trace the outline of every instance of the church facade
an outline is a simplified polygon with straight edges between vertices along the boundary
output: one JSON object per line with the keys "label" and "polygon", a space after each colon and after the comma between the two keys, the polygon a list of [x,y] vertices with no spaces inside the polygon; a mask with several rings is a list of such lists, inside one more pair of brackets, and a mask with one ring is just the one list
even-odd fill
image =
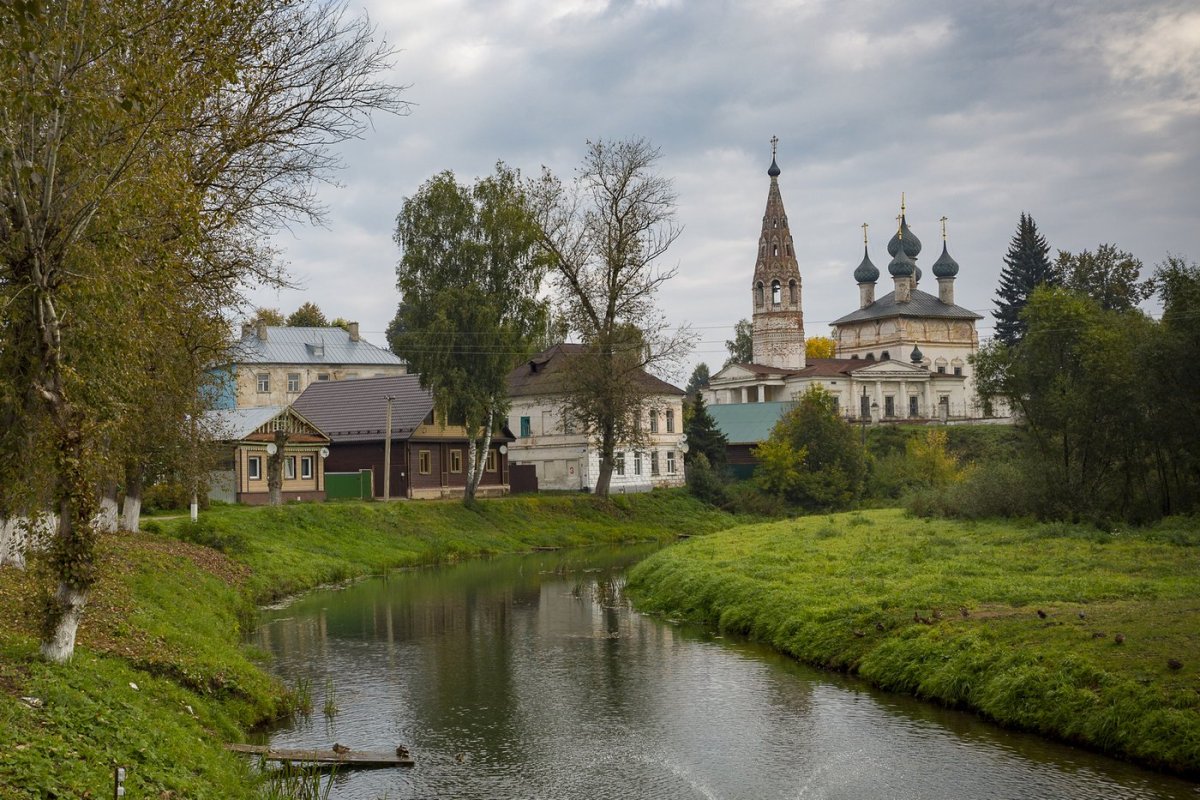
{"label": "church facade", "polygon": [[954,303],[954,284],[960,267],[948,253],[943,217],[943,249],[931,269],[938,286],[936,295],[919,288],[923,274],[917,263],[923,246],[908,226],[903,200],[897,229],[887,247],[892,292],[875,296],[881,274],[870,259],[864,232],[864,257],[852,275],[859,288],[859,307],[832,322],[835,358],[806,359],[801,298],[801,276],[779,184],[780,169],[775,158],[773,138],[773,158],[768,173],[770,183],[751,287],[753,355],[750,363],[728,365],[712,377],[705,399],[711,406],[793,401],[814,385],[820,385],[834,397],[843,416],[854,421],[961,420],[982,417],[983,409],[976,397],[969,358],[978,348],[976,325],[981,316]]}

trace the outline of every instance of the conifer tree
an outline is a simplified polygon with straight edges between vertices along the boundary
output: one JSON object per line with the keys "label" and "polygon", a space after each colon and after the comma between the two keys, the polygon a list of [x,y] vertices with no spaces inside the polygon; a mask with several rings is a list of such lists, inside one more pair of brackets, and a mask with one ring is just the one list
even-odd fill
{"label": "conifer tree", "polygon": [[1058,280],[1049,257],[1049,247],[1044,237],[1038,232],[1036,224],[1031,216],[1022,212],[1018,227],[1004,260],[1006,266],[1002,269],[993,316],[996,321],[996,338],[1007,346],[1013,346],[1022,338],[1026,327],[1019,317],[1034,289],[1041,285],[1058,285]]}
{"label": "conifer tree", "polygon": [[685,457],[685,463],[690,464],[696,456],[703,454],[712,468],[719,473],[724,469],[727,462],[726,450],[728,443],[726,436],[720,431],[705,404],[702,393],[697,392],[692,403],[685,430],[689,447],[688,452]]}

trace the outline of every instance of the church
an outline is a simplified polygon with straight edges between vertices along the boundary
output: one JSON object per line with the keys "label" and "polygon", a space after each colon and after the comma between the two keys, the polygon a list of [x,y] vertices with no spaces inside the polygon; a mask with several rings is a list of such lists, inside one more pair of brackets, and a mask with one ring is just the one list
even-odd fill
{"label": "church", "polygon": [[852,276],[859,289],[858,308],[832,322],[835,358],[806,359],[801,274],[779,183],[780,171],[776,156],[777,139],[773,139],[768,191],[751,287],[753,361],[731,364],[714,374],[704,398],[718,417],[737,416],[735,409],[717,407],[765,403],[780,404],[778,413],[814,385],[821,386],[834,396],[841,414],[854,422],[963,420],[983,417],[983,409],[974,390],[969,357],[979,349],[976,322],[983,317],[954,303],[954,285],[959,269],[946,244],[944,217],[942,253],[930,267],[938,287],[935,295],[918,288],[924,274],[917,263],[923,247],[908,225],[903,198],[896,231],[887,245],[892,292],[876,297],[881,274],[870,258],[864,223],[864,255]]}

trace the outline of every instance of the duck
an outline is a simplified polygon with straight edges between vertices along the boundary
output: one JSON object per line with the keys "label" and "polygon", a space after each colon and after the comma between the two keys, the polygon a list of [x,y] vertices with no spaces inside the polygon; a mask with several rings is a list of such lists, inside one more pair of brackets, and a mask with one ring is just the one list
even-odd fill
{"label": "duck", "polygon": [[1040,619],[1046,619],[1048,615],[1047,614],[1046,612],[1041,609],[1037,609],[1037,614]]}
{"label": "duck", "polygon": [[334,743],[332,747],[332,751],[340,755],[350,752],[350,748],[339,743]]}
{"label": "duck", "polygon": [[396,747],[395,753],[397,757],[402,758],[410,758],[410,752],[405,745],[401,744]]}

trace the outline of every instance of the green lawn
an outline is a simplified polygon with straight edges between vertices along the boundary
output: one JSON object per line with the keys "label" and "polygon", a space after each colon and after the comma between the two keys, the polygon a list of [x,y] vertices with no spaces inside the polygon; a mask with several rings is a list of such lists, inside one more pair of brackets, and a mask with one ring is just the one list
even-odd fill
{"label": "green lawn", "polygon": [[1147,530],[1104,533],[1086,527],[999,522],[972,524],[911,519],[897,509],[798,519],[737,528],[661,551],[634,569],[629,583],[640,608],[752,636],[811,664],[852,672],[879,686],[974,710],[994,720],[1194,776],[1200,767],[1200,520],[1174,519]]}

